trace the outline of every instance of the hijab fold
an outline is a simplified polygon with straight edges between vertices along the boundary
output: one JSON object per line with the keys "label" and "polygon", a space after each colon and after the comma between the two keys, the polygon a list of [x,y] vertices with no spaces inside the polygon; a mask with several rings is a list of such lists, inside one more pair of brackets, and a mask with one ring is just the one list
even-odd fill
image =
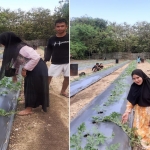
{"label": "hijab fold", "polygon": [[129,93],[127,97],[127,100],[134,105],[138,104],[140,106],[145,107],[150,106],[150,78],[140,69],[136,69],[132,72],[131,76],[133,77],[133,75],[137,75],[141,77],[143,79],[143,83],[140,85],[136,85],[138,84],[134,83],[131,85]]}

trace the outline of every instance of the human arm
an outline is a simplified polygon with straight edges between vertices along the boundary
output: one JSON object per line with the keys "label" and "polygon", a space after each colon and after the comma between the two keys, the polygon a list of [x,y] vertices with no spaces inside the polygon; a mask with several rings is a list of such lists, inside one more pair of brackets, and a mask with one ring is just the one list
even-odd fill
{"label": "human arm", "polygon": [[44,51],[44,60],[45,62],[49,61],[52,55],[53,49],[52,42],[50,38],[47,45],[47,46]]}
{"label": "human arm", "polygon": [[94,68],[95,70],[95,65],[92,69],[92,72]]}
{"label": "human arm", "polygon": [[17,82],[17,76],[16,75],[12,77],[12,80],[14,83]]}
{"label": "human arm", "polygon": [[24,57],[29,60],[27,62],[27,64],[26,62],[23,68],[23,71],[27,71],[25,70],[32,71],[34,69],[38,62],[39,62],[40,58],[39,54],[32,48],[28,46],[24,46],[23,49],[22,47],[19,53]]}
{"label": "human arm", "polygon": [[127,122],[129,117],[129,115],[131,112],[134,106],[128,101],[127,103],[125,112],[122,116],[122,122],[123,124]]}
{"label": "human arm", "polygon": [[21,75],[24,77],[26,77],[27,70],[23,68],[22,67]]}

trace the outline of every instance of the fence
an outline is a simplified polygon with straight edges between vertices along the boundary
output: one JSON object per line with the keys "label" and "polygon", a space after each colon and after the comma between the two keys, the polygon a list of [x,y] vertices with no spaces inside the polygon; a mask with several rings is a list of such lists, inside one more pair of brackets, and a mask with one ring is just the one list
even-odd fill
{"label": "fence", "polygon": [[106,59],[128,59],[132,60],[137,58],[139,56],[142,58],[146,59],[150,59],[150,52],[135,53],[121,52],[113,52],[115,53],[100,54],[96,53],[92,53],[92,59],[102,59],[106,57]]}
{"label": "fence", "polygon": [[24,41],[25,42],[30,45],[33,46],[33,45],[38,46],[46,46],[47,44],[47,40],[43,39],[38,39],[38,40]]}

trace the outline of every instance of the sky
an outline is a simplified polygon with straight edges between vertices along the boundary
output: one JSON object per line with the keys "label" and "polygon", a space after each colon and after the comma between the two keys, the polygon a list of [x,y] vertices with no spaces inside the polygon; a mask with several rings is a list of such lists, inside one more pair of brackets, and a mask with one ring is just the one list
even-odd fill
{"label": "sky", "polygon": [[86,16],[94,18],[100,18],[111,22],[115,22],[119,24],[125,22],[131,25],[135,24],[137,22],[145,21],[150,22],[150,0],[70,0],[70,18]]}
{"label": "sky", "polygon": [[11,10],[17,10],[19,8],[24,11],[28,11],[32,9],[30,8],[35,8],[42,7],[46,9],[50,9],[52,13],[54,12],[54,8],[58,6],[59,6],[59,1],[61,0],[0,0],[0,7],[5,8],[3,9],[9,8]]}

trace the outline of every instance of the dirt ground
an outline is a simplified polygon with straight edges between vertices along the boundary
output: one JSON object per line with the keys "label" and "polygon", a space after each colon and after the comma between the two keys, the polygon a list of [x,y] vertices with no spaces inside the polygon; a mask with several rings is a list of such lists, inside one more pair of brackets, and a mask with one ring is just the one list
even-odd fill
{"label": "dirt ground", "polygon": [[79,112],[83,107],[89,103],[98,95],[102,92],[117,78],[123,71],[128,65],[127,63],[126,65],[121,68],[117,70],[111,74],[103,78],[97,82],[80,92],[74,96],[70,98],[70,118],[73,119]]}
{"label": "dirt ground", "polygon": [[[59,76],[61,77],[53,78],[50,87],[49,96],[50,94],[50,106],[47,113],[44,112],[39,108],[34,109],[34,114],[27,116],[20,116],[16,115],[14,121],[12,129],[8,148],[7,150],[68,150],[69,148],[69,99],[59,95],[61,88],[61,87],[63,80],[63,76]],[[17,109],[18,110],[23,110],[24,108],[24,99],[23,88],[20,94],[21,100],[18,104]],[[43,57],[44,51],[38,48],[37,52]],[[48,67],[51,63],[47,63]]]}
{"label": "dirt ground", "polygon": [[149,78],[150,76],[150,63],[149,63],[145,61],[144,63],[141,63],[137,65],[138,70],[139,69],[142,69],[146,74]]}

